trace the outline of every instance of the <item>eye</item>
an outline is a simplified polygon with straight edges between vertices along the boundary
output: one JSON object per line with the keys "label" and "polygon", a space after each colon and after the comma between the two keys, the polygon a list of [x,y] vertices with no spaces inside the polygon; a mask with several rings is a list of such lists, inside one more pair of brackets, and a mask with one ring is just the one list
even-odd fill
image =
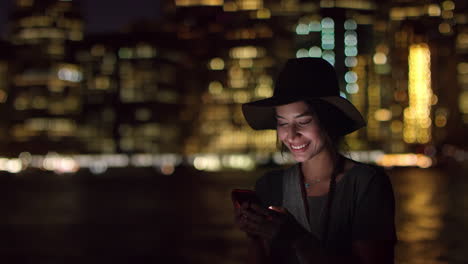
{"label": "eye", "polygon": [[300,125],[306,125],[312,122],[312,119],[307,119],[309,120],[305,120],[297,123]]}
{"label": "eye", "polygon": [[287,123],[282,122],[278,122],[277,125],[278,127],[282,127],[287,125]]}

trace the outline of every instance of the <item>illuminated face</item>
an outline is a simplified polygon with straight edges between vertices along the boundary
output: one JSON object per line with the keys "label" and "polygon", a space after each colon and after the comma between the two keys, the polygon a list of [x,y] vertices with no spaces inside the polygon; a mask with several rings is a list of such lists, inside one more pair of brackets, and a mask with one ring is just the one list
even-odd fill
{"label": "illuminated face", "polygon": [[302,101],[299,101],[288,104],[275,107],[276,111],[277,127],[277,133],[279,138],[282,142],[290,151],[294,159],[298,162],[303,162],[311,159],[322,153],[324,149],[324,141],[321,135],[317,118],[311,113],[306,103]]}

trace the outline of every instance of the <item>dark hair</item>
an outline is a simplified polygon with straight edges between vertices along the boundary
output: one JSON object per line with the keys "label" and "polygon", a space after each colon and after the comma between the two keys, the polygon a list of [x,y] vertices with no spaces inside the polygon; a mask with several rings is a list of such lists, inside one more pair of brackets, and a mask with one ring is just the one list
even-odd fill
{"label": "dark hair", "polygon": [[[342,119],[343,114],[335,107],[322,101],[304,101],[308,107],[310,112],[316,117],[320,128],[320,135],[324,142],[325,146],[324,146],[330,153],[332,157],[333,167],[333,171],[331,177],[325,211],[325,219],[322,236],[324,245],[326,245],[328,238],[328,232],[331,215],[330,212],[336,188],[336,178],[343,170],[343,160],[340,155],[340,149],[347,145],[344,140],[344,135],[341,135],[337,132],[340,131],[337,126],[347,126],[349,121],[345,118]],[[277,144],[280,148],[282,154],[289,149],[277,138]],[[326,117],[328,116],[335,117],[332,119]]]}

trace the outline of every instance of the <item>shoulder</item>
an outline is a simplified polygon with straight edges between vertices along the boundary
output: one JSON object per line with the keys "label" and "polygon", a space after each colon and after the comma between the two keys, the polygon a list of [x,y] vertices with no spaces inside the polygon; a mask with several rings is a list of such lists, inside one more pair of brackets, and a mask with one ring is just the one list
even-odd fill
{"label": "shoulder", "polygon": [[380,181],[388,179],[388,176],[383,167],[378,166],[365,163],[357,162],[355,161],[356,164],[354,166],[349,172],[349,175],[353,178],[358,182],[362,182],[365,183],[373,181]]}
{"label": "shoulder", "polygon": [[350,170],[349,175],[354,187],[355,192],[360,196],[371,193],[375,192],[377,190],[381,191],[386,190],[385,193],[392,192],[392,187],[391,182],[388,175],[382,167],[375,165],[357,162],[357,164]]}

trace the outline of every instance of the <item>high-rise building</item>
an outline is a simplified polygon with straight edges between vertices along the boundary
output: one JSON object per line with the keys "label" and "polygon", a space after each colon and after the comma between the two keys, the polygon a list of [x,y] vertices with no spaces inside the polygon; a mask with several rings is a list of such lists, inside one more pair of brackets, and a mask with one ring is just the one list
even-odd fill
{"label": "high-rise building", "polygon": [[[161,152],[180,153],[182,146],[181,139],[184,125],[180,120],[180,112],[183,101],[184,78],[182,73],[184,60],[178,48],[173,33],[166,34],[159,32],[131,32],[108,35],[88,36],[77,54],[77,59],[83,67],[84,79],[83,88],[84,110],[81,116],[82,128],[79,136],[89,152],[108,153],[157,153]],[[150,28],[150,25],[140,25],[140,28]]]}
{"label": "high-rise building", "polygon": [[281,37],[275,38],[274,31],[270,22],[270,11],[263,6],[263,1],[177,1],[172,14],[172,20],[178,32],[179,39],[184,46],[193,68],[193,73],[190,78],[187,96],[187,119],[194,120],[190,135],[185,145],[185,154],[206,153],[236,153],[259,152],[270,153],[275,150],[276,137],[274,131],[254,131],[248,127],[243,118],[241,111],[241,104],[252,100],[266,97],[272,94],[273,78],[279,58],[284,55],[276,50],[288,50],[288,45],[278,45],[282,41]]}
{"label": "high-rise building", "polygon": [[392,111],[391,132],[390,138],[392,142],[391,151],[396,152],[407,150],[414,150],[419,146],[429,144],[438,145],[456,138],[448,136],[459,129],[459,122],[454,117],[458,115],[459,110],[455,106],[460,93],[456,75],[457,55],[454,48],[457,36],[456,27],[456,19],[457,7],[454,1],[432,2],[407,1],[403,2],[393,2],[389,8],[391,41],[391,56],[392,76],[394,84],[394,100],[391,106]]}
{"label": "high-rise building", "polygon": [[[464,144],[466,147],[466,140],[465,136],[468,132],[468,1],[454,1],[456,5],[454,9],[452,26],[453,24],[455,33],[456,31],[455,41],[456,63],[456,77],[459,88],[460,89],[458,94],[452,97],[448,105],[458,106],[458,109],[450,109],[451,113],[449,117],[447,117],[443,115],[436,115],[436,122],[443,123],[449,120],[453,121],[447,124],[449,133],[457,135],[458,142],[453,143]],[[444,8],[451,9],[450,4]]]}
{"label": "high-rise building", "polygon": [[[12,57],[9,43],[4,42],[0,40],[0,110],[6,118],[8,115],[9,110],[6,103],[9,91],[9,83],[10,79],[9,68],[9,63]],[[0,153],[5,153],[8,144],[9,138],[7,131],[8,131],[8,127],[6,122],[0,122]]]}
{"label": "high-rise building", "polygon": [[73,44],[83,39],[83,23],[79,13],[79,1],[39,0],[17,0],[10,21],[9,37],[15,57],[10,64],[11,82],[7,102],[11,109],[7,132],[11,139],[8,151],[12,154],[16,154],[21,151],[29,151],[40,153],[51,151],[77,151],[81,150],[75,134],[79,129],[76,121],[81,111],[81,82],[83,75],[80,67],[73,59]]}
{"label": "high-rise building", "polygon": [[342,90],[340,95],[349,99],[366,118],[368,122],[368,127],[347,136],[347,143],[352,150],[374,148],[381,148],[381,136],[384,132],[381,121],[375,118],[375,113],[382,112],[381,93],[381,79],[374,70],[374,64],[372,57],[374,50],[374,42],[379,36],[375,32],[378,28],[378,20],[376,4],[374,1],[322,1],[318,2],[299,2],[296,14],[296,20],[293,28],[295,35],[295,57],[320,57],[326,60],[335,67]]}

